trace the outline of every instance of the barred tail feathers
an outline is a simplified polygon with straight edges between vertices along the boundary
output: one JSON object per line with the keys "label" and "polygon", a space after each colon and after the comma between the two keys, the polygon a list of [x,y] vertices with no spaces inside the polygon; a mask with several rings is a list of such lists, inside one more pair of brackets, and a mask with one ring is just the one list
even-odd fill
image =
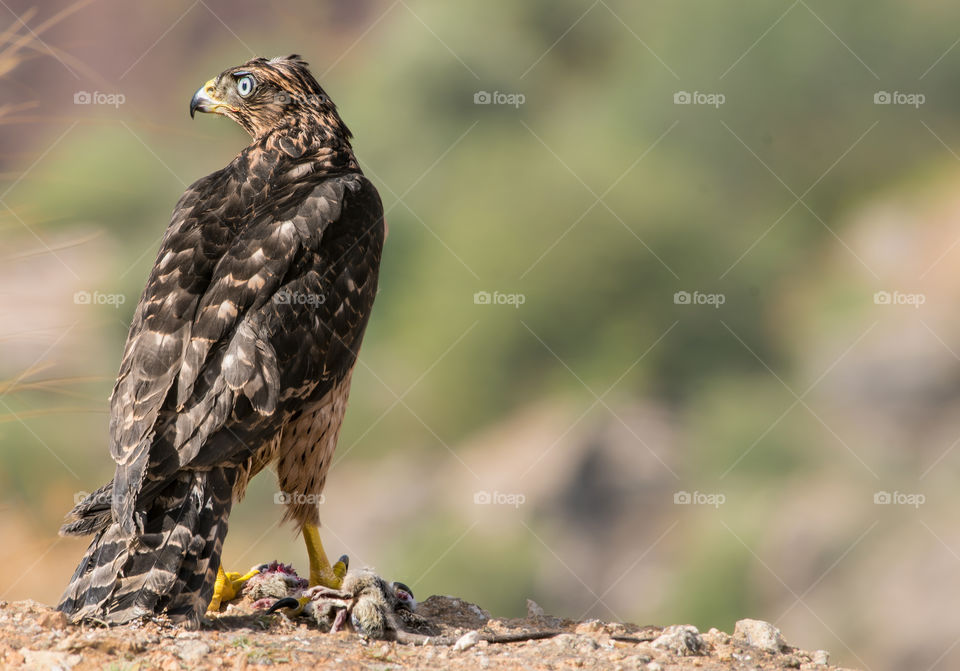
{"label": "barred tail feathers", "polygon": [[[199,620],[211,598],[231,506],[233,489],[237,474],[235,468],[214,468],[210,470],[182,472],[155,497],[144,512],[144,533],[130,538],[117,523],[100,524],[101,511],[90,511],[99,519],[79,528],[100,527],[77,568],[57,607],[75,621],[89,620],[116,624],[163,612],[176,619]],[[64,533],[76,532],[78,525],[76,521],[64,526]]]}

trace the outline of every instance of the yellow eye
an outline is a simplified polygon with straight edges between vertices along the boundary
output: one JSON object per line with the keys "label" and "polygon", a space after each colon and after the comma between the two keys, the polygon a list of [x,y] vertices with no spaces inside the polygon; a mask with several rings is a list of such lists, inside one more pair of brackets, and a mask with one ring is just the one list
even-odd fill
{"label": "yellow eye", "polygon": [[252,75],[244,75],[237,80],[237,92],[242,97],[248,97],[253,91],[255,87],[255,81]]}

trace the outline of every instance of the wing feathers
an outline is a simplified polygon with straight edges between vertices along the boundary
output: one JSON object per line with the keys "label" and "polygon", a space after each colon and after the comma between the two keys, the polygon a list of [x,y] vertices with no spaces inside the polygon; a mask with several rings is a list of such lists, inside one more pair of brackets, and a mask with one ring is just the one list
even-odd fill
{"label": "wing feathers", "polygon": [[[184,196],[167,235],[136,314],[112,400],[112,452],[118,466],[114,489],[114,516],[127,532],[134,529],[135,500],[146,472],[170,473],[194,460],[210,437],[228,422],[242,396],[259,416],[270,416],[277,410],[283,384],[282,367],[272,341],[279,336],[275,319],[280,312],[297,320],[311,311],[331,317],[343,327],[362,329],[366,319],[349,300],[359,289],[352,279],[318,276],[313,264],[323,257],[320,243],[327,228],[341,217],[346,192],[360,190],[362,177],[347,175],[293,191],[280,200],[289,203],[286,209],[266,210],[251,221],[245,191],[257,179],[248,179],[223,200],[221,211],[241,220],[236,229],[211,215],[211,205],[202,198]],[[353,360],[345,343],[330,342],[313,364],[308,356],[295,372],[307,377],[330,375],[329,360]],[[291,305],[289,292],[310,290],[312,298],[334,291],[342,296],[343,303],[318,310],[317,306]],[[299,345],[285,337],[281,341],[297,352]],[[365,218],[366,205],[351,216]],[[339,261],[345,250],[338,249],[333,260]],[[210,454],[201,461],[215,464]]]}

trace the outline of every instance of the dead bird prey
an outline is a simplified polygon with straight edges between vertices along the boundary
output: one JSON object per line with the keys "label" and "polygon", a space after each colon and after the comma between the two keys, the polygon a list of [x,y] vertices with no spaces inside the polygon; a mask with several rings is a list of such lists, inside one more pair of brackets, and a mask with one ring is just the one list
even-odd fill
{"label": "dead bird prey", "polygon": [[[285,611],[291,615],[304,615],[313,619],[323,631],[331,633],[351,629],[364,638],[399,642],[404,644],[449,646],[457,643],[458,637],[430,635],[409,631],[414,628],[423,631],[437,630],[434,624],[415,613],[417,603],[410,588],[399,582],[389,583],[368,568],[346,574],[341,589],[336,590],[320,586],[310,588],[298,597],[287,597],[276,601],[267,613]],[[490,643],[508,643],[549,638],[558,635],[559,631],[550,630],[501,634],[477,634],[477,640],[484,640]]]}
{"label": "dead bird prey", "polygon": [[[405,629],[405,624],[418,619],[413,613],[417,604],[409,587],[399,582],[389,583],[368,568],[346,574],[340,589],[332,589],[320,586],[310,588],[297,597],[288,597],[278,600],[266,613],[273,613],[281,609],[288,609],[292,615],[302,614],[313,619],[323,631],[333,633],[351,628],[364,638],[405,642],[423,642],[429,637],[409,632]],[[416,621],[416,625],[422,626],[427,623]]]}
{"label": "dead bird prey", "polygon": [[60,533],[94,536],[57,607],[72,619],[117,623],[160,613],[196,623],[207,608],[233,596],[248,575],[228,574],[221,568],[221,552],[232,504],[242,497],[249,480],[267,465],[275,464],[285,515],[302,529],[310,561],[310,584],[339,589],[347,566],[330,564],[320,540],[318,507],[347,403],[351,376],[376,294],[385,227],[380,195],[361,171],[351,145],[351,133],[303,60],[295,56],[271,59],[258,58],[228,69],[204,84],[190,100],[190,113],[209,112],[235,120],[252,136],[252,143],[224,168],[191,184],[176,206],[131,325],[110,406],[110,452],[117,465],[113,480],[74,507]]}

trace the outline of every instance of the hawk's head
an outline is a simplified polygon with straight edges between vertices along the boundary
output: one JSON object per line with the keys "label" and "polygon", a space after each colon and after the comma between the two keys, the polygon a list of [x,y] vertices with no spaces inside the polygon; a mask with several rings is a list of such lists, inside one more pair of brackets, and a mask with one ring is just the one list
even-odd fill
{"label": "hawk's head", "polygon": [[196,111],[216,113],[230,118],[238,123],[256,139],[275,129],[305,120],[319,124],[320,129],[339,139],[348,140],[351,136],[332,102],[309,71],[308,64],[295,54],[284,58],[255,58],[241,65],[227,69],[215,78],[208,81],[195,93],[190,103],[191,118]]}

